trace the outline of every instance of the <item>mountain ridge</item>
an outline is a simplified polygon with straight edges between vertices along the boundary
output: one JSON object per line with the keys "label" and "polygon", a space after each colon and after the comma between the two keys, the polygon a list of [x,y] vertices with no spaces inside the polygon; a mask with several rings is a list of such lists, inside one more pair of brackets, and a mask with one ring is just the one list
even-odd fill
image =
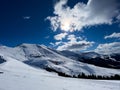
{"label": "mountain ridge", "polygon": [[[0,56],[4,57],[8,57],[13,58],[16,60],[23,62],[26,64],[27,64],[36,68],[36,67],[42,69],[48,70],[49,69],[53,70],[53,72],[57,72],[60,73],[58,72],[66,73],[66,74],[71,76],[76,75],[80,75],[78,74],[85,73],[86,75],[90,75],[92,74],[97,75],[101,75],[105,76],[109,75],[108,76],[116,74],[120,74],[120,70],[105,68],[92,65],[86,63],[71,59],[60,54],[59,53],[61,52],[53,50],[52,50],[46,47],[47,46],[43,46],[36,44],[22,44],[18,46],[13,48],[6,47],[4,46],[5,47],[0,47]],[[7,60],[6,61],[7,63]]]}

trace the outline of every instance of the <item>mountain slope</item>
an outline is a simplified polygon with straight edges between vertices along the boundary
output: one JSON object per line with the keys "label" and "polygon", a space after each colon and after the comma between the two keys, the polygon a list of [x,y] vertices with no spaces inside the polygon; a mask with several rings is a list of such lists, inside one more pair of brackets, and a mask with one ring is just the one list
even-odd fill
{"label": "mountain slope", "polygon": [[50,49],[45,46],[33,44],[22,44],[22,45],[12,48],[7,47],[3,46],[0,47],[0,55],[5,57],[6,60],[6,56],[7,57],[18,60],[19,61],[21,61],[29,65],[33,66],[37,68],[40,68],[53,71],[59,73],[61,72],[71,76],[75,75],[77,76],[78,74],[85,73],[87,75],[92,75],[90,74],[99,75],[110,76],[116,74],[120,74],[120,70],[112,69],[110,69],[99,67],[92,65],[84,63],[74,60],[73,60],[62,55],[58,53],[53,50]]}
{"label": "mountain slope", "polygon": [[61,53],[60,54],[64,56],[78,61],[90,64],[102,67],[111,68],[120,69],[120,54],[116,54],[106,55],[99,54],[95,52],[91,52],[77,53],[69,51],[61,51]]}
{"label": "mountain slope", "polygon": [[[2,72],[4,73],[0,73],[0,90],[81,90],[79,89],[84,90],[119,90],[120,81],[116,81],[94,80],[88,80],[82,79],[68,78],[57,76],[56,74],[47,72],[45,70],[41,69],[37,69],[25,64],[22,62],[7,56],[1,55],[0,53],[1,57],[7,61],[0,64],[0,72]],[[51,82],[52,80],[52,84]]]}

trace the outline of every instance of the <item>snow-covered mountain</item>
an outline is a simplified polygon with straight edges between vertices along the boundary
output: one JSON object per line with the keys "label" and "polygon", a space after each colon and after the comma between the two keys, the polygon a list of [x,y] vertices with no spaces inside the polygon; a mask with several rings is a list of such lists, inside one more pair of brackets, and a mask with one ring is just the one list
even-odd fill
{"label": "snow-covered mountain", "polygon": [[94,65],[102,67],[111,68],[113,68],[120,69],[120,56],[119,52],[118,54],[104,55],[94,52],[87,52],[79,53],[68,51],[61,51],[61,53],[60,54],[69,58],[82,62]]}
{"label": "snow-covered mountain", "polygon": [[[58,76],[57,74],[48,72],[42,69],[38,69],[30,66],[26,64],[11,57],[1,54],[0,55],[2,56],[2,60],[6,60],[6,62],[0,64],[0,90],[119,90],[120,88],[120,81],[110,80],[95,80],[85,79],[67,78]],[[17,51],[16,53],[18,53]]]}
{"label": "snow-covered mountain", "polygon": [[0,46],[0,62],[4,65],[3,63],[9,63],[7,62],[13,60],[15,61],[24,62],[24,63],[34,67],[36,68],[43,69],[50,71],[56,72],[59,73],[61,72],[71,76],[73,75],[77,75],[83,73],[85,73],[87,75],[93,74],[94,75],[103,75],[108,76],[116,74],[120,74],[120,70],[114,69],[110,69],[96,66],[84,63],[81,62],[73,59],[68,58],[65,56],[59,53],[59,52],[46,47],[46,46],[34,44],[23,44],[13,48],[4,46]]}

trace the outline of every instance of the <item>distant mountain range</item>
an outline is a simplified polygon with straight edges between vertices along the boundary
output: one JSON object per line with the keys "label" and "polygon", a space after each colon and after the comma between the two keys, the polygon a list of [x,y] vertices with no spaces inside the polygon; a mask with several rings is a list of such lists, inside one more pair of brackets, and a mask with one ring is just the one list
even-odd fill
{"label": "distant mountain range", "polygon": [[42,45],[32,44],[22,44],[13,48],[4,46],[0,46],[0,65],[5,65],[2,63],[6,63],[10,61],[11,59],[22,62],[36,68],[41,69],[45,69],[45,70],[54,72],[59,73],[64,73],[71,76],[75,75],[79,75],[79,74],[83,73],[87,75],[95,75],[108,76],[116,74],[120,74],[120,54],[104,55],[99,54],[94,52],[78,53],[73,52],[69,51],[58,51],[47,47]]}
{"label": "distant mountain range", "polygon": [[119,53],[117,54],[105,55],[99,54],[95,52],[89,52],[81,53],[77,53],[69,51],[61,51],[61,55],[63,55],[69,58],[82,62],[95,65],[97,66],[109,68],[113,68],[120,69],[120,54]]}

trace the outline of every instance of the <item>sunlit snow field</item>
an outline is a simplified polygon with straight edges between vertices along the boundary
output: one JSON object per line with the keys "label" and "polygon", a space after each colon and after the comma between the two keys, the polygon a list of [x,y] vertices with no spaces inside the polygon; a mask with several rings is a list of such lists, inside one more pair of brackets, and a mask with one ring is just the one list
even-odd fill
{"label": "sunlit snow field", "polygon": [[36,69],[25,64],[19,61],[17,61],[11,60],[4,64],[1,64],[0,67],[0,72],[4,72],[0,74],[0,90],[120,90],[120,81],[108,80],[92,80],[84,79],[68,78],[57,76],[58,75],[54,73],[50,73],[40,69]]}

